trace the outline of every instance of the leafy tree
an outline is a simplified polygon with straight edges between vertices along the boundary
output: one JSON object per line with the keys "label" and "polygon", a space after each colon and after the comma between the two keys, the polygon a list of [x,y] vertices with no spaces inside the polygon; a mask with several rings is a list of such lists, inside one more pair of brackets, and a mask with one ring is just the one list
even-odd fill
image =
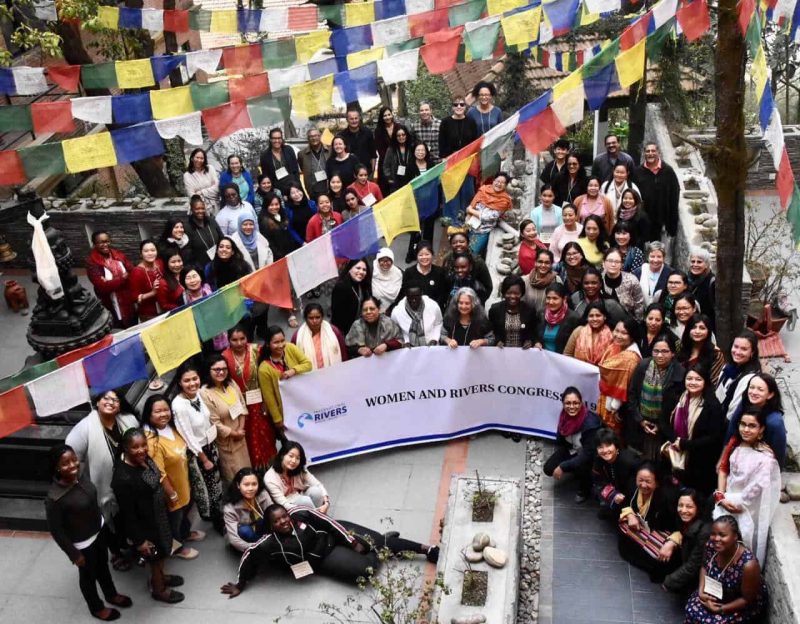
{"label": "leafy tree", "polygon": [[451,109],[451,97],[445,81],[441,76],[430,74],[420,58],[417,80],[403,83],[408,111],[413,114],[417,113],[420,101],[427,101],[431,104],[435,116],[441,118],[447,116]]}

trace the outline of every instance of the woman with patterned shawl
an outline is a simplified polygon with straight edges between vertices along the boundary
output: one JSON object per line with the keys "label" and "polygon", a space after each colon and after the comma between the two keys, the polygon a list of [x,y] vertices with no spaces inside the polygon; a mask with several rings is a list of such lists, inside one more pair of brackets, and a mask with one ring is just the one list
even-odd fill
{"label": "woman with patterned shawl", "polygon": [[636,322],[631,319],[626,319],[618,322],[613,331],[613,343],[608,347],[603,355],[599,364],[600,372],[600,396],[598,402],[598,413],[604,425],[619,435],[623,429],[622,417],[620,410],[628,395],[628,389],[631,377],[641,357],[637,344],[638,328]]}

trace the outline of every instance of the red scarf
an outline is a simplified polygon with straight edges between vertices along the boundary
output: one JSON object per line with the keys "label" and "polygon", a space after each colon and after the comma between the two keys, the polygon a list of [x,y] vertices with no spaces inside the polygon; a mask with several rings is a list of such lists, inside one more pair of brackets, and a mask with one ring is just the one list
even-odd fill
{"label": "red scarf", "polygon": [[568,437],[577,433],[580,431],[587,416],[588,410],[586,406],[582,404],[580,411],[574,418],[567,415],[566,410],[562,409],[559,418],[558,426],[557,428],[558,434],[564,437]]}
{"label": "red scarf", "polygon": [[118,251],[111,249],[109,256],[105,256],[96,250],[94,248],[90,253],[90,262],[99,266],[102,266],[110,271],[114,279],[119,279],[124,275],[125,271],[124,264],[122,259],[124,256]]}
{"label": "red scarf", "polygon": [[568,312],[568,308],[567,304],[565,300],[561,308],[556,312],[552,312],[548,306],[545,310],[545,320],[548,325],[552,326],[559,325],[563,321],[566,316]]}

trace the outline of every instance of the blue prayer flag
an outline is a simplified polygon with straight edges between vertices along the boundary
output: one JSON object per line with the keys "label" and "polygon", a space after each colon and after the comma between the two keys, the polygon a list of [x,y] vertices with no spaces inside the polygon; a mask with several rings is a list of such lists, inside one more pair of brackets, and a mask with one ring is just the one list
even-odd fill
{"label": "blue prayer flag", "polygon": [[547,107],[551,100],[552,94],[552,90],[548,90],[535,100],[522,107],[519,112],[520,114],[519,122],[520,124],[534,117],[543,111]]}
{"label": "blue prayer flag", "polygon": [[372,34],[370,25],[365,25],[348,28],[345,28],[331,32],[330,42],[336,56],[345,56],[348,54],[370,48],[373,44]]}
{"label": "blue prayer flag", "polygon": [[261,10],[253,9],[242,9],[237,10],[237,26],[240,33],[250,33],[259,32],[261,14]]}
{"label": "blue prayer flag", "polygon": [[138,29],[142,28],[142,11],[138,8],[119,7],[119,20],[118,27],[121,29]]}
{"label": "blue prayer flag", "polygon": [[762,130],[765,130],[769,124],[774,106],[774,102],[771,90],[771,85],[769,80],[766,81],[763,96],[760,103],[759,112],[759,120]]}
{"label": "blue prayer flag", "polygon": [[334,84],[339,90],[343,101],[347,103],[358,101],[360,97],[372,95],[378,92],[377,75],[377,62],[372,62],[363,66],[347,71],[335,74],[334,79]]}
{"label": "blue prayer flag", "polygon": [[178,55],[164,55],[151,57],[151,64],[155,81],[159,82],[167,77],[175,69],[186,62],[186,56],[182,54]]}
{"label": "blue prayer flag", "polygon": [[580,0],[552,0],[551,2],[542,2],[542,8],[551,24],[554,36],[557,37],[570,31],[576,19],[580,3]]}
{"label": "blue prayer flag", "polygon": [[11,70],[6,68],[0,68],[0,94],[12,95],[16,94],[16,86],[13,74]]}
{"label": "blue prayer flag", "polygon": [[164,150],[163,142],[156,128],[154,123],[150,122],[111,131],[112,139],[117,158],[118,164],[124,164],[163,154]]}
{"label": "blue prayer flag", "polygon": [[83,361],[83,367],[92,393],[101,393],[111,389],[115,389],[141,379],[146,379],[148,375],[144,348],[140,335],[135,335],[120,342],[87,356]]}
{"label": "blue prayer flag", "polygon": [[332,57],[320,61],[308,64],[309,75],[311,80],[315,80],[331,74],[336,74],[339,70],[338,58]]}
{"label": "blue prayer flag", "polygon": [[616,68],[615,63],[607,65],[590,77],[583,75],[583,81],[585,96],[590,109],[594,111],[599,109],[605,101],[610,93],[621,88],[617,79]]}
{"label": "blue prayer flag", "polygon": [[333,250],[335,256],[339,258],[358,259],[368,255],[376,254],[380,249],[379,237],[373,211],[369,209],[359,214],[333,229],[331,233]]}
{"label": "blue prayer flag", "polygon": [[153,120],[149,92],[136,94],[128,94],[116,96],[112,96],[112,112],[114,124],[133,124]]}

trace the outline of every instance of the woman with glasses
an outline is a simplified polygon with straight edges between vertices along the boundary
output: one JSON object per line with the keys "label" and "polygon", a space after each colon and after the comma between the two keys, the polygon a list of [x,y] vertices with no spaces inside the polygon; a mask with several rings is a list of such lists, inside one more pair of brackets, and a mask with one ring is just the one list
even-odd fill
{"label": "woman with glasses", "polygon": [[269,177],[274,187],[280,190],[285,197],[291,186],[300,184],[300,170],[295,152],[293,148],[285,144],[282,129],[273,127],[269,134],[270,148],[262,152],[260,156],[260,165],[262,173]]}
{"label": "woman with glasses", "polygon": [[474,86],[472,93],[475,103],[468,111],[467,116],[474,121],[480,134],[482,135],[502,122],[502,113],[501,109],[493,104],[493,100],[497,93],[496,87],[490,82],[482,81]]}
{"label": "woman with glasses", "polygon": [[603,263],[603,289],[606,296],[619,302],[625,310],[632,318],[639,320],[643,319],[644,302],[640,284],[633,275],[622,271],[623,259],[621,252],[616,247],[605,252]]}
{"label": "woman with glasses", "polygon": [[[439,131],[439,154],[442,159],[446,158],[477,139],[480,135],[477,126],[474,121],[466,116],[466,103],[464,98],[456,97],[452,104],[452,114],[442,120]],[[461,214],[474,196],[474,179],[467,175],[458,194],[444,205],[443,216],[453,222],[461,223]]]}

